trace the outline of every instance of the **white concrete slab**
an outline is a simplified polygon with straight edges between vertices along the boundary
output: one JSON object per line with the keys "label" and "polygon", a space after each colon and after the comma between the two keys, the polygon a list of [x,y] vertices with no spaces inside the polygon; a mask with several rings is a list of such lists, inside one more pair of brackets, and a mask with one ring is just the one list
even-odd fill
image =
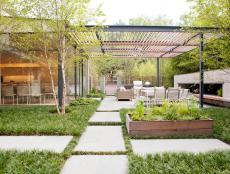
{"label": "white concrete slab", "polygon": [[21,152],[26,151],[36,150],[41,151],[50,151],[54,152],[59,153],[63,152],[65,148],[69,143],[73,137],[71,136],[0,136],[0,149],[3,150],[16,150]]}
{"label": "white concrete slab", "polygon": [[75,151],[94,152],[108,152],[125,151],[125,147],[123,138],[121,126],[88,126],[86,130],[81,137],[78,144],[75,148]]}
{"label": "white concrete slab", "polygon": [[117,101],[115,96],[108,96],[104,98],[101,103],[98,109],[98,111],[118,111],[123,108],[134,108],[135,106],[135,102],[133,101]]}
{"label": "white concrete slab", "polygon": [[102,156],[96,155],[82,155],[78,156],[71,156],[66,162],[61,172],[61,174],[128,174],[128,160],[126,156],[124,155],[100,155]]}
{"label": "white concrete slab", "polygon": [[217,139],[153,139],[149,140],[131,140],[132,147],[135,154],[142,155],[159,153],[168,152],[181,152],[200,153],[204,153],[209,151],[218,150],[230,150],[230,146],[227,144]]}
{"label": "white concrete slab", "polygon": [[89,122],[121,122],[120,115],[120,113],[118,112],[95,112],[93,116],[90,118]]}

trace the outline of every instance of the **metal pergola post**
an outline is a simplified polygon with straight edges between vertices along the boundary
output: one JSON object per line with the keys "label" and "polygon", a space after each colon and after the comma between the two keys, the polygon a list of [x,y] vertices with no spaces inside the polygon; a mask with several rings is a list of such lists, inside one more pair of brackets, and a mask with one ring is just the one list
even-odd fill
{"label": "metal pergola post", "polygon": [[203,103],[204,87],[204,73],[203,66],[204,68],[203,56],[204,44],[203,33],[200,33],[200,64],[199,62],[200,77],[199,92],[200,95],[199,96],[200,108],[203,108]]}
{"label": "metal pergola post", "polygon": [[84,95],[84,63],[82,58],[81,65],[81,89],[82,93],[81,94],[82,98]]}
{"label": "metal pergola post", "polygon": [[78,95],[81,96],[81,86],[80,88],[81,84],[81,68],[80,64],[81,66],[81,61],[79,61],[78,66]]}
{"label": "metal pergola post", "polygon": [[74,65],[74,94],[75,92],[74,96],[76,100],[77,97],[77,65],[75,60]]}
{"label": "metal pergola post", "polygon": [[157,85],[159,88],[160,84],[160,59],[158,56],[157,61]]}
{"label": "metal pergola post", "polygon": [[58,103],[60,108],[62,105],[62,100],[63,86],[63,78],[62,71],[61,60],[62,62],[61,57],[59,52],[58,55]]}

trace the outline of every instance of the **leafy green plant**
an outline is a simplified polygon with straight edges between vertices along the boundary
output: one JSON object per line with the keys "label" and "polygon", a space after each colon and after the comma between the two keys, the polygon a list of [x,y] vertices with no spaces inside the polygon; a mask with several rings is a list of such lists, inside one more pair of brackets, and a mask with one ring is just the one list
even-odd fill
{"label": "leafy green plant", "polygon": [[141,102],[138,102],[134,111],[132,113],[131,111],[132,119],[137,121],[138,120],[142,120],[144,118],[145,112],[144,102],[143,101],[139,101]]}
{"label": "leafy green plant", "polygon": [[221,88],[217,90],[217,95],[221,97],[222,97],[222,88]]}
{"label": "leafy green plant", "polygon": [[149,110],[144,108],[144,102],[141,102],[137,104],[136,108],[132,113],[132,119],[135,120],[191,120],[208,119],[207,114],[206,114],[200,110],[195,99],[192,99],[189,104],[186,102],[169,102],[165,100],[162,105],[161,107],[157,106],[155,106],[151,109]]}
{"label": "leafy green plant", "polygon": [[177,115],[182,117],[183,116],[187,116],[191,113],[190,112],[189,108],[187,104],[183,102],[183,103],[178,104],[177,113]]}

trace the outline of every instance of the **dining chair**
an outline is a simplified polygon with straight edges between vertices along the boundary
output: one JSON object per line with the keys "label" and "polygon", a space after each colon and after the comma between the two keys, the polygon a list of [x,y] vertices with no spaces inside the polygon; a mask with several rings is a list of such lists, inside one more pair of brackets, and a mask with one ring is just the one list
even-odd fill
{"label": "dining chair", "polygon": [[174,102],[179,101],[180,91],[179,89],[175,88],[168,88],[167,93],[167,100],[170,102]]}
{"label": "dining chair", "polygon": [[26,98],[27,102],[28,105],[29,99],[29,86],[27,85],[19,85],[21,86],[17,86],[17,105],[19,103],[19,99],[21,98],[25,99],[23,98]]}
{"label": "dining chair", "polygon": [[32,99],[35,98],[39,98],[40,104],[41,104],[42,97],[41,90],[41,86],[39,85],[33,85],[31,86],[30,87],[30,101],[32,104]]}
{"label": "dining chair", "polygon": [[5,104],[5,97],[9,97],[12,98],[12,102],[14,105],[14,97],[15,97],[13,85],[9,85],[7,86],[2,86],[2,95],[1,93],[2,96],[3,104]]}

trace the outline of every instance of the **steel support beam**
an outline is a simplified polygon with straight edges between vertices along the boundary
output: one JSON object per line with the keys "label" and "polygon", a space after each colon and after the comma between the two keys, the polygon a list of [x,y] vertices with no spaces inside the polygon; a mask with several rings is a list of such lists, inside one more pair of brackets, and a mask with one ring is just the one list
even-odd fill
{"label": "steel support beam", "polygon": [[157,68],[156,66],[157,70],[157,85],[159,88],[160,84],[160,59],[158,56],[157,61]]}
{"label": "steel support beam", "polygon": [[62,105],[62,101],[63,87],[63,80],[62,69],[61,60],[62,62],[61,57],[59,52],[58,55],[58,103],[60,108]]}
{"label": "steel support beam", "polygon": [[83,98],[84,94],[84,62],[82,58],[81,65],[81,95]]}
{"label": "steel support beam", "polygon": [[75,61],[74,63],[74,92],[75,100],[77,97],[77,65]]}
{"label": "steel support beam", "polygon": [[200,108],[203,108],[203,103],[204,87],[204,72],[203,68],[204,68],[203,56],[204,44],[203,33],[200,33],[200,64],[199,62],[200,77],[199,92],[199,98]]}
{"label": "steel support beam", "polygon": [[78,95],[81,96],[81,68],[80,64],[81,66],[81,61],[79,61],[78,68],[78,92],[79,90]]}

